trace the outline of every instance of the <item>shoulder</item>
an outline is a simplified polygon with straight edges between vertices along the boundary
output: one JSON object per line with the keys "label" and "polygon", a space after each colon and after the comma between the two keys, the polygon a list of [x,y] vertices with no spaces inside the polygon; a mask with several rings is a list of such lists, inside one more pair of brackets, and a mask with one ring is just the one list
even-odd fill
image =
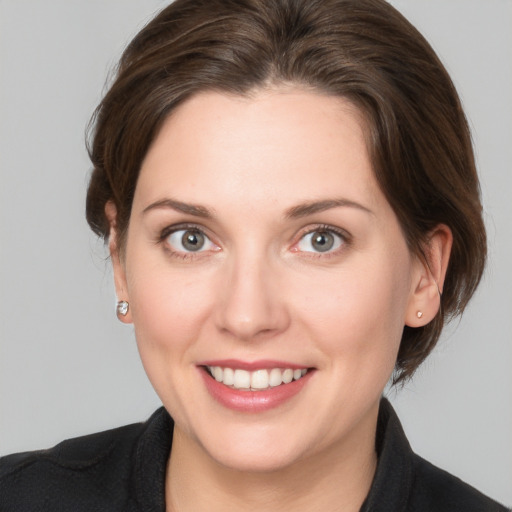
{"label": "shoulder", "polygon": [[378,465],[371,488],[361,512],[387,512],[391,511],[404,512],[506,512],[508,509],[484,495],[458,478],[435,466],[414,453],[406,437],[399,420],[390,403],[384,398],[380,405],[376,437],[376,449],[378,456]]}
{"label": "shoulder", "polygon": [[434,510],[438,512],[483,512],[505,512],[509,510],[458,478],[426,461],[418,455],[413,455],[413,462],[414,471],[409,504],[411,511]]}
{"label": "shoulder", "polygon": [[130,478],[132,462],[138,441],[152,419],[147,422],[135,424],[64,441],[51,449],[14,454],[0,458],[0,510],[8,512],[18,510],[44,511],[48,510],[61,511],[104,510],[106,505],[109,510],[121,509],[125,504],[130,486]]}

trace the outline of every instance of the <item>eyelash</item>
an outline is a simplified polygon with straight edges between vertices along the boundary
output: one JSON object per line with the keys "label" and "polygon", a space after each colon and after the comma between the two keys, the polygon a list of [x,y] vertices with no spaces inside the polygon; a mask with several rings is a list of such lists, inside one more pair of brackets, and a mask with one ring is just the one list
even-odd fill
{"label": "eyelash", "polygon": [[164,250],[172,257],[184,260],[200,257],[200,253],[188,252],[182,252],[174,250],[165,243],[168,237],[175,233],[175,232],[185,230],[196,231],[203,234],[210,240],[211,239],[206,233],[204,228],[195,224],[180,224],[178,225],[168,226],[161,231],[156,241],[157,244],[161,244],[164,246]]}
{"label": "eyelash", "polygon": [[[344,230],[325,224],[319,224],[313,227],[309,227],[300,233],[297,241],[293,243],[293,248],[296,248],[300,242],[305,236],[318,232],[322,232],[334,234],[341,239],[342,243],[341,247],[331,252],[329,251],[324,253],[311,251],[303,251],[293,250],[293,252],[301,252],[306,258],[327,258],[336,256],[352,244],[352,238],[350,234]],[[204,228],[195,224],[180,224],[178,225],[168,226],[161,231],[156,241],[157,244],[163,244],[167,253],[172,257],[184,260],[200,257],[200,253],[175,251],[166,245],[167,238],[177,231],[186,230],[196,231],[205,235],[211,241]]]}
{"label": "eyelash", "polygon": [[350,234],[344,230],[330,225],[323,224],[319,224],[313,227],[309,227],[300,233],[298,241],[294,243],[294,247],[297,247],[300,242],[305,236],[318,232],[322,232],[334,234],[341,239],[341,247],[329,252],[324,252],[302,251],[304,257],[316,259],[321,257],[322,259],[339,256],[340,253],[347,249],[352,243],[352,238]]}

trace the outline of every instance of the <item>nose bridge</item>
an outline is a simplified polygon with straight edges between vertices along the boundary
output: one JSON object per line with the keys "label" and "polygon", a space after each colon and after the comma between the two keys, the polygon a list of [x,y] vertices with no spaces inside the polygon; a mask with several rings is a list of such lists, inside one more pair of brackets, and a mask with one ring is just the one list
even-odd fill
{"label": "nose bridge", "polygon": [[220,329],[239,339],[250,340],[263,334],[270,335],[281,331],[287,326],[288,316],[285,302],[279,292],[279,288],[277,284],[278,274],[276,266],[265,252],[254,248],[235,252],[227,260],[222,288],[219,292],[218,315],[218,325]]}

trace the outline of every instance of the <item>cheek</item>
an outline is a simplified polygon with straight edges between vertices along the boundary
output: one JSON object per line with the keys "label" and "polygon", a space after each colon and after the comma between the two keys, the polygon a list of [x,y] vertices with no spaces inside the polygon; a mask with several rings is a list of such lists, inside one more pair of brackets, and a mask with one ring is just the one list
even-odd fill
{"label": "cheek", "polygon": [[214,287],[210,286],[208,276],[192,275],[182,271],[170,270],[168,265],[135,265],[127,274],[129,293],[136,336],[143,361],[155,353],[162,358],[162,364],[168,364],[180,354],[185,352],[192,343],[199,338],[211,305],[211,291]]}
{"label": "cheek", "polygon": [[153,387],[175,419],[187,423],[185,412],[190,399],[189,386],[194,380],[196,372],[194,363],[198,355],[198,341],[206,337],[201,333],[205,327],[212,303],[211,290],[215,288],[205,276],[188,277],[186,272],[170,271],[167,265],[138,265],[131,274],[127,274],[132,311],[132,315],[138,349],[144,369]]}
{"label": "cheek", "polygon": [[331,365],[343,366],[343,373],[352,373],[355,368],[362,372],[367,368],[373,371],[381,369],[385,373],[389,373],[393,370],[403,329],[406,308],[409,296],[410,281],[404,270],[408,264],[408,259],[402,257],[395,263],[391,258],[387,261],[354,266],[343,272],[329,274],[316,281],[315,287],[309,287],[310,291],[303,299],[298,307],[303,311],[303,326],[316,340],[322,351],[331,355]]}

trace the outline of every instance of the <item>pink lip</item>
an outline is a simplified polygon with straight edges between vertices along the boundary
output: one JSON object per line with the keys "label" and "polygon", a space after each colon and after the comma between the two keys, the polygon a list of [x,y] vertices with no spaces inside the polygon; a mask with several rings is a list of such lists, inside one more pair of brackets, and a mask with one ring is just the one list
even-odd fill
{"label": "pink lip", "polygon": [[300,369],[307,368],[307,366],[294,364],[289,362],[273,360],[261,360],[250,362],[233,359],[227,359],[223,360],[215,360],[200,362],[197,366],[218,366],[224,368],[240,369],[248,371],[255,371],[261,369],[270,369],[274,368],[287,369]]}
{"label": "pink lip", "polygon": [[[299,379],[292,382],[264,390],[258,391],[243,391],[231,388],[217,381],[203,368],[199,368],[207,389],[211,396],[220,404],[232,410],[241,412],[252,413],[257,413],[266,411],[277,407],[289,400],[300,392],[309,381],[314,372],[313,370],[309,371],[306,375]],[[207,364],[211,366],[234,367],[223,360],[223,364]],[[275,365],[274,361],[271,367],[290,368],[286,363],[284,366]],[[235,364],[234,368],[241,368]],[[263,366],[256,366],[259,370]],[[246,365],[243,369],[247,369]]]}

